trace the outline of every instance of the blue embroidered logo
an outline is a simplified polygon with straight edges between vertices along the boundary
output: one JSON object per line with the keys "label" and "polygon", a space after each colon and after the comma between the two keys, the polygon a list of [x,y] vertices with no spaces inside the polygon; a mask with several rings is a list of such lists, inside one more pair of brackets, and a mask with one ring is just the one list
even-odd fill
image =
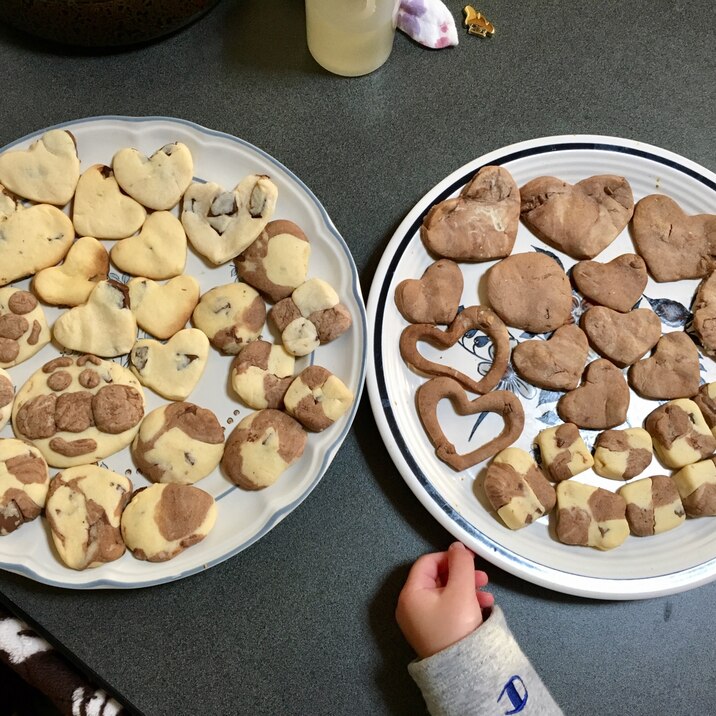
{"label": "blue embroidered logo", "polygon": [[511,703],[512,709],[504,712],[506,716],[519,713],[524,709],[528,700],[528,691],[523,681],[519,675],[513,675],[504,686],[498,698],[498,704],[506,696]]}

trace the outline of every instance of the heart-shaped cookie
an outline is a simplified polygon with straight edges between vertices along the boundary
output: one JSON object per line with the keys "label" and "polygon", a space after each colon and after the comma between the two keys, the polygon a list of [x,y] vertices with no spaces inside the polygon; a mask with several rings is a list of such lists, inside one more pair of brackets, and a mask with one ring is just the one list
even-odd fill
{"label": "heart-shaped cookie", "polygon": [[110,253],[113,263],[121,270],[131,275],[158,280],[171,278],[179,275],[184,271],[187,253],[187,240],[181,222],[168,211],[157,211],[149,215],[143,225],[139,234],[122,240],[113,246]]}
{"label": "heart-shaped cookie", "polygon": [[711,356],[716,356],[716,271],[701,282],[697,291],[693,306],[693,328],[699,339],[705,353]]}
{"label": "heart-shaped cookie", "polygon": [[112,166],[118,184],[127,194],[146,207],[155,210],[168,210],[177,204],[191,182],[193,174],[193,158],[187,146],[179,141],[162,147],[149,157],[133,148],[125,148],[118,151],[113,157]]}
{"label": "heart-shaped cookie", "polygon": [[161,285],[149,279],[139,277],[131,279],[128,283],[130,307],[135,316],[139,327],[159,339],[168,339],[185,326],[198,302],[200,294],[200,288],[196,279],[188,275],[180,275]]}
{"label": "heart-shaped cookie", "polygon": [[612,175],[599,175],[587,178],[573,185],[555,177],[545,176],[533,179],[520,189],[521,201],[521,218],[530,230],[543,240],[576,259],[591,259],[612,243],[627,225],[634,210],[632,190],[625,178]]}
{"label": "heart-shaped cookie", "polygon": [[594,261],[581,261],[572,268],[572,277],[577,288],[590,302],[624,313],[630,311],[639,299],[647,283],[648,277],[646,266],[642,258],[635,254],[623,254],[606,263],[601,263]]}
{"label": "heart-shaped cookie", "polygon": [[397,286],[395,294],[396,305],[405,319],[412,323],[448,324],[455,318],[462,293],[464,282],[462,272],[457,264],[447,259],[442,259],[428,266],[420,279],[406,279]]}
{"label": "heart-shaped cookie", "polygon": [[[508,331],[501,319],[491,310],[481,306],[472,306],[463,310],[452,322],[445,332],[430,324],[415,324],[403,329],[400,340],[400,352],[406,363],[414,369],[430,375],[451,377],[464,387],[476,393],[487,393],[495,387],[506,371],[510,351]],[[452,347],[468,330],[479,330],[489,336],[493,343],[494,349],[493,363],[488,372],[481,380],[476,381],[456,369],[427,360],[418,352],[417,343],[420,340],[428,341],[444,348]]]}
{"label": "heart-shaped cookie", "polygon": [[530,383],[543,388],[562,391],[575,389],[580,381],[589,349],[587,338],[583,331],[574,324],[559,327],[548,340],[533,339],[523,342],[514,347],[512,354],[512,362],[517,372]]}
{"label": "heart-shaped cookie", "polygon": [[616,427],[625,421],[630,401],[630,391],[622,372],[606,359],[598,359],[588,365],[581,386],[567,393],[559,400],[557,408],[559,416],[566,422],[572,423],[582,428],[600,430]]}
{"label": "heart-shaped cookie", "polygon": [[70,201],[74,193],[80,174],[80,163],[73,134],[65,130],[52,130],[45,133],[26,150],[17,150],[6,152],[0,156],[0,183],[19,196],[36,202],[62,206]]}
{"label": "heart-shaped cookie", "polygon": [[72,245],[61,266],[51,266],[40,271],[33,277],[32,288],[41,300],[52,305],[75,306],[85,303],[98,281],[107,279],[109,267],[109,255],[103,245],[93,237],[81,237]]}
{"label": "heart-shaped cookie", "polygon": [[677,331],[664,334],[658,342],[652,355],[630,367],[628,376],[630,384],[635,391],[646,398],[667,400],[694,396],[698,392],[700,379],[699,356],[698,350],[688,335],[683,332]]}
{"label": "heart-shaped cookie", "polygon": [[208,358],[209,340],[201,330],[191,328],[178,331],[166,344],[150,339],[142,339],[133,346],[130,355],[130,368],[143,384],[169,400],[185,400],[196,386],[204,371]]}
{"label": "heart-shaped cookie", "polygon": [[591,344],[596,351],[619,367],[632,365],[654,347],[661,336],[662,322],[651,309],[636,309],[625,314],[602,306],[594,306],[582,315],[582,326]]}
{"label": "heart-shaped cookie", "polygon": [[637,252],[643,257],[651,274],[656,281],[662,282],[704,277],[716,268],[716,214],[687,215],[675,201],[667,196],[654,194],[642,198],[635,207],[632,225],[632,235]]}
{"label": "heart-shaped cookie", "polygon": [[[509,391],[494,391],[470,401],[461,386],[451,378],[440,377],[431,379],[419,388],[416,395],[417,409],[423,425],[436,450],[436,456],[457,471],[464,470],[495,455],[518,439],[524,427],[524,411],[518,398]],[[484,412],[490,412],[500,414],[504,421],[504,427],[500,434],[477,449],[462,455],[457,453],[455,447],[446,437],[439,423],[437,415],[437,406],[440,401],[446,398],[450,400],[459,415],[473,415]]]}
{"label": "heart-shaped cookie", "polygon": [[130,236],[139,230],[146,218],[146,211],[143,206],[121,191],[112,171],[109,167],[101,165],[93,165],[82,174],[77,184],[73,206],[72,217],[76,232],[80,235],[91,236],[98,239],[123,239]]}

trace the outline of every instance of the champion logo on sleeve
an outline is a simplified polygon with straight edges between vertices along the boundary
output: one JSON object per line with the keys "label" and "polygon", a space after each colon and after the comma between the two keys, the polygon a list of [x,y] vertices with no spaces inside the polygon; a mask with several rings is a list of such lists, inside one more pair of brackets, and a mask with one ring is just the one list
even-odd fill
{"label": "champion logo on sleeve", "polygon": [[513,675],[505,684],[497,700],[498,703],[503,707],[507,706],[507,702],[511,704],[511,709],[503,712],[506,716],[510,716],[522,712],[526,705],[528,700],[528,692],[525,684],[519,675]]}

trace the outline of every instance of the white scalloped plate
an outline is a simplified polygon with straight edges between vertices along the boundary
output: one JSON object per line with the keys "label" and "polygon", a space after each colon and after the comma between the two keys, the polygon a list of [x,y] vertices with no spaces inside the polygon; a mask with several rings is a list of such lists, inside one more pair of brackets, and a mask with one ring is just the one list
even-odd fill
{"label": "white scalloped plate", "polygon": [[[417,387],[427,379],[406,367],[398,350],[398,337],[407,324],[395,307],[394,292],[400,280],[420,277],[431,261],[419,237],[419,227],[430,206],[457,193],[481,166],[498,163],[510,171],[519,186],[540,175],[554,175],[573,183],[591,175],[612,173],[625,176],[631,184],[636,200],[650,193],[667,193],[689,214],[716,212],[716,175],[691,161],[651,145],[611,137],[574,135],[536,139],[494,151],[466,164],[429,191],[401,223],[385,250],[372,285],[367,308],[373,337],[367,379],[370,399],[380,432],[398,469],[421,503],[448,531],[486,559],[523,579],[561,592],[597,598],[618,599],[643,598],[679,592],[716,579],[716,518],[693,519],[673,531],[648,538],[629,537],[621,547],[609,552],[563,545],[554,537],[547,517],[517,532],[505,527],[487,502],[481,483],[486,462],[458,474],[438,460],[417,416],[413,401]],[[520,380],[510,370],[499,387],[513,390],[522,399],[526,415],[525,428],[516,445],[530,451],[538,431],[556,422],[555,404],[560,395],[539,390]],[[640,305],[651,307],[662,317],[664,331],[684,329],[697,281],[658,284],[650,279]],[[476,427],[476,418],[458,417],[443,400],[438,411],[446,434],[463,453],[495,435],[502,426],[490,416]],[[475,375],[483,374],[491,363],[489,347],[478,333],[444,353],[421,343],[423,354]],[[479,304],[478,287],[482,275],[494,262],[461,265],[465,281],[462,306]],[[520,224],[514,252],[546,250],[561,261],[567,271],[576,261],[546,246]],[[637,426],[658,403],[632,396],[627,423]],[[596,259],[604,261],[634,250],[627,229]],[[590,471],[574,479],[613,490],[623,483],[601,478]],[[710,358],[702,359],[702,380],[716,381],[716,366]],[[655,459],[643,476],[668,473]],[[532,337],[510,328],[513,343]],[[590,445],[597,431],[582,431]],[[584,309],[575,296],[575,317]]]}
{"label": "white scalloped plate", "polygon": [[[273,486],[259,492],[247,492],[233,486],[218,469],[196,485],[216,497],[219,512],[215,528],[206,539],[163,564],[139,561],[127,553],[117,561],[79,573],[65,567],[54,553],[44,519],[37,520],[0,539],[0,568],[22,574],[41,582],[69,588],[138,588],[172,581],[208,569],[251,545],[296,508],[319,482],[347,435],[359,402],[365,372],[367,332],[365,311],[356,268],[350,251],[317,198],[293,173],[266,153],[242,140],[186,121],[170,118],[93,117],[59,125],[75,135],[83,170],[95,163],[110,164],[114,152],[130,145],[149,155],[168,142],[181,141],[189,147],[195,160],[195,177],[231,188],[248,173],[268,174],[280,190],[275,217],[292,220],[304,229],[312,245],[308,276],[321,277],[332,283],[355,321],[349,332],[316,351],[312,359],[338,375],[356,395],[352,410],[327,431],[310,435],[304,455]],[[230,357],[222,356],[212,348],[205,373],[188,400],[213,410],[229,435],[236,423],[252,411],[232,397],[229,381]],[[233,262],[212,268],[190,249],[185,272],[198,278],[203,293],[213,286],[234,282]],[[30,374],[58,353],[50,344],[28,361],[8,370],[18,389]],[[109,468],[129,475],[136,488],[148,484],[137,472],[127,448],[104,461]],[[18,140],[2,149],[24,148],[44,132],[46,128]],[[146,388],[148,410],[167,402]],[[49,322],[54,320],[60,311],[45,307]],[[2,437],[13,436],[8,425],[0,433]],[[297,371],[309,363],[307,358],[297,363]],[[27,281],[15,284],[26,287]]]}

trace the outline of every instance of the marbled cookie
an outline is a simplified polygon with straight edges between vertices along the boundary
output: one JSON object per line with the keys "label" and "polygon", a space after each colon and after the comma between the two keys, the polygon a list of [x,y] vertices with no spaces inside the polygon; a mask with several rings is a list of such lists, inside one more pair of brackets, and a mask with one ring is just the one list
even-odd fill
{"label": "marbled cookie", "polygon": [[689,517],[716,516],[716,465],[713,458],[685,466],[673,475],[673,480],[676,485],[686,513]]}
{"label": "marbled cookie", "polygon": [[139,328],[162,340],[170,338],[185,326],[198,302],[200,294],[199,282],[193,277],[186,274],[173,278],[164,284],[159,284],[148,278],[136,277],[127,282],[131,310],[135,317]]}
{"label": "marbled cookie", "polygon": [[4,370],[0,367],[0,431],[6,425],[11,416],[15,390],[11,376]]}
{"label": "marbled cookie", "polygon": [[542,465],[554,482],[562,482],[592,467],[594,460],[579,432],[575,424],[566,423],[555,427],[545,429],[540,432],[535,440],[535,444],[539,447],[542,460]]}
{"label": "marbled cookie", "polygon": [[224,451],[224,431],[213,412],[190,403],[181,402],[167,404],[150,412],[143,420],[138,433],[132,444],[132,456],[142,475],[153,482],[191,484],[207,476],[218,466]]}
{"label": "marbled cookie", "polygon": [[643,479],[627,484],[620,488],[617,492],[626,500],[626,517],[630,527],[631,534],[638,536],[648,536],[658,534],[679,526],[685,521],[685,513],[676,484],[670,477],[661,475]]}
{"label": "marbled cookie", "polygon": [[258,410],[266,408],[280,409],[283,405],[284,396],[294,378],[295,358],[284,349],[282,345],[273,345],[261,339],[248,344],[233,361],[231,369],[231,383],[239,398],[250,407]]}
{"label": "marbled cookie", "polygon": [[47,464],[39,450],[21,440],[9,438],[0,440],[0,535],[6,535],[39,516],[45,503],[49,484],[49,477]]}
{"label": "marbled cookie", "polygon": [[484,482],[484,489],[490,503],[503,521],[511,529],[516,530],[530,524],[551,511],[556,501],[555,491],[542,472],[528,453],[518,448],[507,448],[496,455],[489,467]]}
{"label": "marbled cookie", "polygon": [[641,428],[630,428],[622,430],[608,430],[599,434],[595,442],[594,461],[593,471],[601,476],[618,480],[628,480],[640,474],[650,465],[653,455],[653,449],[651,436],[647,431]]}
{"label": "marbled cookie", "polygon": [[129,478],[96,465],[81,465],[65,469],[52,479],[47,497],[45,513],[50,526],[55,549],[65,565],[76,570],[96,567],[120,558],[126,552],[120,529],[121,516],[131,496],[132,484]]}
{"label": "marbled cookie", "polygon": [[217,510],[213,497],[195,486],[170,483],[166,484],[154,484],[136,491],[122,514],[121,531],[125,544],[137,559],[153,562],[166,561],[176,556],[185,549],[203,540],[210,532],[216,522]]}
{"label": "marbled cookie", "polygon": [[284,403],[286,411],[310,431],[322,431],[329,427],[346,413],[350,408],[354,399],[353,393],[339,378],[323,367],[316,365],[312,365],[303,370],[293,381],[284,395]]}
{"label": "marbled cookie", "polygon": [[694,396],[693,400],[700,409],[704,419],[716,438],[716,382],[700,385],[698,393]]}
{"label": "marbled cookie", "polygon": [[95,462],[115,453],[129,444],[137,433],[144,413],[144,397],[141,385],[128,369],[115,362],[104,361],[94,356],[60,356],[46,364],[32,375],[17,393],[13,408],[13,429],[18,438],[28,440],[38,447],[49,464],[60,468]]}
{"label": "marbled cookie", "polygon": [[19,364],[34,355],[50,342],[50,333],[42,307],[32,293],[11,287],[0,288],[0,368],[7,368]]}
{"label": "marbled cookie", "polygon": [[224,471],[231,481],[244,489],[259,490],[274,484],[281,474],[299,459],[303,453],[307,440],[307,435],[301,424],[280,410],[266,409],[251,414],[242,420],[228,437],[221,464]]}

